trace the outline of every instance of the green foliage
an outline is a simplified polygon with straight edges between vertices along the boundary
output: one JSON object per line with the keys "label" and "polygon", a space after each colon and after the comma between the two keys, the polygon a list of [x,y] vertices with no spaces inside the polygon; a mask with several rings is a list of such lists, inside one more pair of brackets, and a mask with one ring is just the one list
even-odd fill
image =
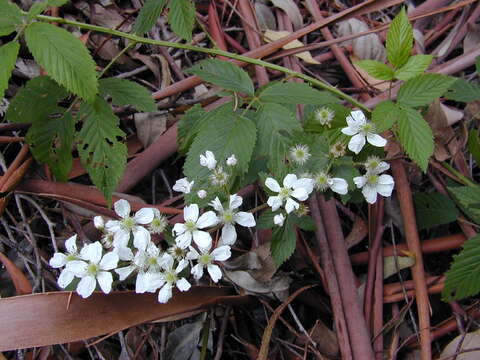
{"label": "green foliage", "polygon": [[14,69],[20,46],[16,40],[15,42],[10,42],[0,47],[0,64],[3,64],[0,68],[0,99],[2,99],[5,91],[8,87],[8,82],[11,76],[12,70]]}
{"label": "green foliage", "polygon": [[96,79],[95,64],[88,51],[80,40],[67,31],[51,24],[37,22],[28,26],[25,32],[25,36],[28,47],[35,59],[48,73],[57,82],[75,94],[89,101],[93,100],[97,91],[98,84]]}
{"label": "green foliage", "polygon": [[7,0],[0,0],[0,36],[8,35],[17,30],[17,26],[22,25],[22,19],[23,17],[20,8],[15,4]]}
{"label": "green foliage", "polygon": [[168,0],[147,0],[144,4],[139,13],[134,25],[133,30],[137,35],[142,35],[151,29],[155,24],[158,18],[161,14]]}
{"label": "green foliage", "polygon": [[473,221],[478,224],[480,224],[480,186],[460,186],[458,187],[449,187],[447,188],[450,193],[453,197],[459,206],[462,211]]}
{"label": "green foliage", "polygon": [[193,129],[198,122],[200,122],[203,117],[207,116],[207,114],[200,104],[195,104],[194,106],[187,110],[183,116],[180,119],[178,123],[177,142],[179,145],[179,151],[182,155],[186,154],[197,132],[194,132]]}
{"label": "green foliage", "polygon": [[157,110],[154,99],[152,97],[150,92],[144,87],[132,81],[119,78],[108,78],[99,80],[99,87],[100,95],[104,96],[109,95],[112,97],[112,103],[121,106],[130,105],[140,111],[153,112]]}
{"label": "green foliage", "polygon": [[455,80],[455,78],[437,74],[422,74],[405,82],[399,90],[397,98],[400,105],[411,107],[415,107],[427,105],[444,94],[450,87]]}
{"label": "green foliage", "polygon": [[477,164],[477,166],[480,166],[480,135],[478,127],[477,129],[473,129],[469,131],[468,142],[468,148],[470,152],[475,160]]}
{"label": "green foliage", "polygon": [[194,74],[206,81],[231,91],[243,93],[250,95],[254,95],[254,86],[249,76],[244,70],[237,66],[226,61],[215,59],[209,59],[201,61],[186,71],[188,73]]}
{"label": "green foliage", "polygon": [[269,229],[273,228],[275,225],[273,221],[274,216],[279,214],[281,212],[279,211],[274,212],[270,210],[272,209],[268,209],[264,211],[263,211],[256,221],[256,229],[262,230]]}
{"label": "green foliage", "polygon": [[387,34],[386,41],[387,57],[390,63],[396,68],[402,67],[409,59],[413,46],[413,30],[407,16],[405,8],[402,8],[400,12],[391,23]]}
{"label": "green foliage", "polygon": [[445,94],[445,98],[451,100],[468,103],[480,99],[480,85],[476,83],[470,82],[463,79],[456,79],[456,81],[450,86],[448,90]]}
{"label": "green foliage", "polygon": [[292,215],[288,215],[282,227],[276,227],[272,234],[270,248],[273,259],[276,265],[279,266],[284,262],[292,255],[295,250],[296,244],[296,234],[293,217]]}
{"label": "green foliage", "polygon": [[398,122],[398,120],[401,115],[401,111],[395,103],[390,100],[386,100],[378,104],[375,108],[372,113],[372,122],[375,124],[376,130],[379,133],[391,129],[394,124]]}
{"label": "green foliage", "polygon": [[107,102],[98,96],[93,103],[83,103],[77,116],[78,120],[83,121],[82,129],[78,132],[77,137],[80,142],[77,147],[83,164],[87,170],[93,183],[103,194],[110,202],[112,194],[118,183],[122,175],[126,165],[127,153],[127,149],[124,143],[120,141],[126,135],[119,129],[119,120],[113,113]]}
{"label": "green foliage", "polygon": [[175,34],[188,41],[192,41],[192,33],[195,23],[196,16],[195,11],[195,6],[193,1],[187,0],[170,0],[169,3],[169,7],[168,20],[171,27]]}
{"label": "green foliage", "polygon": [[259,97],[261,102],[272,102],[282,104],[301,104],[324,105],[338,102],[339,100],[329,92],[316,90],[304,83],[290,82],[284,83],[276,83],[270,86],[269,86],[260,93]]}
{"label": "green foliage", "polygon": [[433,55],[425,55],[417,55],[411,56],[408,60],[400,69],[396,70],[394,75],[397,79],[406,81],[419,75],[423,74],[429,66],[433,58]]}
{"label": "green foliage", "polygon": [[362,60],[355,63],[358,65],[370,75],[377,79],[389,81],[394,79],[394,70],[387,65],[378,61],[372,60]]}
{"label": "green foliage", "polygon": [[397,120],[399,127],[399,140],[405,150],[409,156],[423,171],[427,170],[429,158],[433,154],[434,148],[433,134],[431,128],[418,111],[411,108],[405,107],[399,109],[399,116]]}
{"label": "green foliage", "polygon": [[446,273],[446,279],[444,288],[442,292],[442,299],[445,301],[458,300],[477,294],[480,290],[480,283],[479,279],[480,275],[480,236],[478,235],[471,238],[466,241],[461,252],[457,255],[454,258],[450,268]]}
{"label": "green foliage", "polygon": [[447,224],[451,222],[456,221],[459,215],[459,212],[456,207],[454,202],[448,197],[440,193],[434,192],[436,193],[415,193],[414,200],[417,224],[419,229],[420,230],[432,228],[439,225]]}

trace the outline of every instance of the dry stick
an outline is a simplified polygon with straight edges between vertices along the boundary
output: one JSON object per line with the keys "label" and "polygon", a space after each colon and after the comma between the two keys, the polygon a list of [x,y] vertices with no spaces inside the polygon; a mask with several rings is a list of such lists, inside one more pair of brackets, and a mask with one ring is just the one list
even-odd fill
{"label": "dry stick", "polygon": [[316,194],[315,194],[310,197],[309,203],[312,216],[315,223],[315,233],[322,266],[328,287],[328,291],[330,298],[334,317],[334,321],[337,333],[337,337],[342,359],[353,359],[353,356],[346,322],[345,313],[341,299],[340,291],[331,254],[329,245],[326,237],[324,225],[320,211]]}
{"label": "dry stick", "polygon": [[225,337],[226,330],[228,323],[229,316],[231,308],[227,306],[225,309],[225,313],[222,319],[220,330],[218,338],[217,349],[215,355],[214,360],[221,360],[223,352],[224,337]]}
{"label": "dry stick", "polygon": [[335,204],[335,200],[326,201],[323,195],[319,195],[319,205],[326,231],[327,238],[331,251],[340,290],[343,307],[345,314],[345,318],[348,319],[347,326],[351,343],[354,359],[373,359],[374,355],[370,340],[369,331],[363,315],[357,291],[355,278],[349,258],[339,218]]}
{"label": "dry stick", "polygon": [[9,178],[15,171],[20,165],[28,154],[29,148],[28,144],[24,144],[22,148],[18,154],[15,159],[8,168],[6,172],[4,174],[0,179],[0,188],[1,190]]}
{"label": "dry stick", "polygon": [[421,352],[421,360],[431,360],[432,355],[431,348],[430,318],[429,309],[429,302],[426,279],[423,262],[423,256],[417,228],[412,196],[405,169],[401,160],[393,160],[391,163],[393,173],[395,180],[397,193],[401,211],[404,221],[405,238],[409,249],[415,256],[415,263],[412,268],[412,275],[415,287],[420,330]]}

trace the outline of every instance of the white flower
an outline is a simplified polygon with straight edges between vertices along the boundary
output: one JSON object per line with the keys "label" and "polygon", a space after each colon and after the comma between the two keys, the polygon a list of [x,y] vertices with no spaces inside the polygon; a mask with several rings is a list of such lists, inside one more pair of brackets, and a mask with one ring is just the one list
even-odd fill
{"label": "white flower", "polygon": [[290,148],[289,152],[289,156],[292,161],[300,165],[301,165],[305,164],[307,160],[311,157],[311,155],[309,151],[309,147],[306,145],[300,145],[298,144]]}
{"label": "white flower", "polygon": [[324,106],[316,110],[314,114],[315,119],[322,125],[330,127],[332,121],[335,116],[335,111],[330,108]]}
{"label": "white flower", "polygon": [[158,209],[154,208],[152,208],[153,214],[154,212],[154,217],[151,222],[148,228],[151,234],[159,234],[163,233],[168,225],[168,221],[166,217],[162,215]]}
{"label": "white flower", "polygon": [[[77,238],[77,234],[76,234],[69,238],[65,242],[66,254],[62,253],[55,253],[49,262],[50,266],[54,268],[60,268],[65,266],[71,261],[78,260],[80,259],[80,255],[77,248],[76,242]],[[74,278],[74,273],[70,271],[65,268],[61,272],[58,279],[58,284],[62,289],[68,286]]]}
{"label": "white flower", "polygon": [[359,153],[367,141],[374,146],[381,147],[386,146],[387,140],[382,137],[374,132],[375,128],[373,124],[367,121],[365,116],[361,110],[357,110],[351,112],[349,116],[348,115],[346,119],[348,127],[341,129],[342,133],[352,137],[349,142],[348,147],[351,151],[357,154]]}
{"label": "white flower", "polygon": [[151,289],[155,288],[156,289],[160,288],[158,296],[158,301],[161,303],[166,303],[172,296],[172,290],[175,285],[180,291],[187,291],[190,289],[191,285],[186,279],[177,275],[188,265],[188,261],[184,260],[180,261],[175,269],[173,268],[174,264],[174,258],[166,253],[164,256],[162,267],[164,269],[163,273],[154,273],[149,276],[148,280],[148,287]]}
{"label": "white flower", "polygon": [[190,250],[187,255],[187,260],[196,260],[199,262],[191,269],[191,273],[198,281],[203,275],[205,266],[211,278],[215,283],[219,281],[222,277],[222,273],[220,267],[212,262],[217,261],[224,261],[230,258],[231,254],[230,246],[225,245],[217,248],[210,252],[210,247],[204,249],[200,249],[200,253],[194,248],[190,246]]}
{"label": "white flower", "polygon": [[105,293],[109,293],[111,290],[113,280],[112,275],[109,271],[117,267],[119,259],[117,254],[113,252],[109,252],[102,257],[102,247],[101,243],[97,241],[97,242],[84,246],[79,254],[83,260],[75,260],[68,262],[66,269],[72,272],[81,279],[77,287],[77,293],[84,298],[89,297],[95,289],[97,282],[99,283],[101,290]]}
{"label": "white flower", "polygon": [[214,186],[223,186],[227,184],[228,182],[229,175],[225,172],[224,172],[222,167],[220,166],[216,168],[215,168],[209,176],[209,178],[211,182]]}
{"label": "white flower", "polygon": [[217,217],[213,211],[206,212],[199,217],[199,208],[197,204],[192,204],[184,208],[184,214],[185,224],[178,223],[174,225],[173,232],[177,237],[175,240],[176,241],[176,245],[182,248],[187,248],[191,243],[192,239],[200,247],[204,248],[211,246],[212,238],[208,232],[199,230],[216,225],[218,220]]}
{"label": "white flower", "polygon": [[375,203],[377,199],[377,193],[383,196],[388,197],[390,196],[393,190],[394,186],[394,179],[389,175],[380,175],[373,173],[369,173],[367,172],[364,176],[356,177],[353,180],[357,187],[362,189],[362,192],[367,202],[371,204]]}
{"label": "white flower", "polygon": [[231,156],[227,158],[226,162],[227,166],[235,166],[237,164],[237,160],[234,154],[231,155]]}
{"label": "white flower", "polygon": [[107,222],[105,226],[106,230],[112,232],[114,236],[113,246],[118,247],[126,247],[130,238],[130,234],[133,234],[134,239],[133,243],[136,248],[144,250],[150,241],[150,234],[146,228],[137,224],[150,224],[154,217],[154,213],[152,208],[141,208],[132,218],[130,215],[131,210],[130,205],[126,200],[122,199],[115,202],[114,207],[116,213],[122,220],[111,220]]}
{"label": "white flower", "polygon": [[339,194],[344,195],[348,193],[348,185],[347,181],[341,178],[333,178],[328,174],[324,172],[318,172],[314,177],[315,185],[317,189],[323,192],[329,189]]}
{"label": "white flower", "polygon": [[344,143],[340,141],[339,141],[332,145],[329,151],[330,156],[334,158],[338,158],[344,156],[346,153],[346,147]]}
{"label": "white flower", "polygon": [[284,178],[283,183],[284,187],[280,187],[279,183],[274,178],[266,178],[265,184],[271,191],[279,193],[277,196],[270,196],[267,201],[267,204],[272,207],[272,211],[278,210],[283,204],[285,201],[285,209],[288,214],[299,207],[299,203],[292,199],[294,198],[300,201],[305,201],[313,190],[313,179],[303,178],[297,179],[296,174],[289,174]]}
{"label": "white flower", "polygon": [[207,196],[207,192],[204,190],[202,189],[197,192],[197,196],[201,199],[203,199]]}
{"label": "white flower", "polygon": [[274,216],[273,220],[275,225],[282,227],[286,218],[285,217],[282,213],[279,214]]}
{"label": "white flower", "polygon": [[185,258],[187,253],[187,249],[186,248],[182,248],[176,245],[173,245],[167,249],[167,253],[172,256],[175,260],[181,260]]}
{"label": "white flower", "polygon": [[95,216],[94,219],[93,218],[95,228],[96,228],[101,231],[103,231],[105,226],[105,222],[102,216]]}
{"label": "white flower", "polygon": [[243,201],[241,197],[235,194],[230,196],[228,209],[225,209],[217,196],[210,204],[218,213],[218,221],[223,224],[221,239],[225,245],[231,245],[236,242],[237,234],[235,228],[235,223],[245,227],[252,227],[256,225],[256,223],[252,213],[237,211],[237,209],[241,206]]}
{"label": "white flower", "polygon": [[189,182],[187,178],[186,177],[184,178],[178,179],[172,188],[173,190],[177,192],[181,192],[186,194],[190,193],[192,188],[194,184],[194,181]]}
{"label": "white flower", "polygon": [[364,166],[368,173],[373,174],[379,174],[384,172],[390,168],[389,164],[383,161],[381,161],[379,157],[375,156],[369,156],[364,164]]}
{"label": "white flower", "polygon": [[200,157],[200,162],[201,166],[207,167],[209,170],[213,170],[216,166],[217,162],[213,153],[212,152],[207,150],[205,153],[205,155],[201,154]]}

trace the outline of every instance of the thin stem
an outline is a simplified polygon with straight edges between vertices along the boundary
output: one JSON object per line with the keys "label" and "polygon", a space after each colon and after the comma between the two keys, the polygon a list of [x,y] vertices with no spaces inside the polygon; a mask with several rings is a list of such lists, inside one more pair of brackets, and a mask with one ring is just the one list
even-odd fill
{"label": "thin stem", "polygon": [[440,164],[445,168],[451,172],[456,176],[462,181],[463,181],[464,185],[469,186],[476,186],[478,185],[466,177],[461,173],[454,168],[449,164],[445,162],[441,162]]}
{"label": "thin stem", "polygon": [[111,60],[100,73],[97,78],[100,79],[110,68],[120,57],[130,49],[136,45],[137,43],[136,41],[132,41],[125,47],[113,58]]}
{"label": "thin stem", "polygon": [[208,313],[207,314],[203,328],[202,341],[202,345],[201,349],[200,360],[205,360],[206,358],[208,345],[208,341],[210,332],[210,322],[211,320]]}
{"label": "thin stem", "polygon": [[343,99],[366,112],[370,112],[370,109],[365,106],[355,99],[349,96],[331,85],[324,83],[314,78],[278,65],[261,60],[217,49],[202,48],[202,47],[160,40],[150,39],[127,33],[121,31],[75,21],[62,18],[43,15],[36,15],[38,20],[49,22],[55,22],[61,24],[66,24],[78,27],[84,29],[112,35],[128,39],[140,43],[181,49],[204,53],[212,55],[217,55],[226,57],[243,62],[261,66],[274,70],[279,71],[285,74],[302,79],[315,86],[330,92]]}

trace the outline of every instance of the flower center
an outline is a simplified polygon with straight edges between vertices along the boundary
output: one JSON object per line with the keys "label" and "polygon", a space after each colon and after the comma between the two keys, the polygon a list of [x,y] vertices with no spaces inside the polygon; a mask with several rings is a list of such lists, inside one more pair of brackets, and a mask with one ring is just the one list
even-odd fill
{"label": "flower center", "polygon": [[148,264],[151,266],[156,266],[158,265],[158,261],[157,257],[152,257],[148,259]]}
{"label": "flower center", "polygon": [[173,257],[178,259],[179,258],[184,258],[186,255],[186,251],[183,249],[177,246],[172,246],[174,247],[169,248],[168,253],[172,255]]}
{"label": "flower center", "polygon": [[203,254],[198,258],[198,262],[203,265],[207,265],[211,264],[211,263],[213,259],[212,255],[208,254]]}
{"label": "flower center", "polygon": [[186,221],[184,225],[188,232],[192,232],[196,230],[197,229],[196,224],[194,221],[190,220]]}
{"label": "flower center", "polygon": [[368,183],[372,185],[376,185],[378,182],[379,176],[375,174],[370,174],[372,175],[368,175],[367,180]]}
{"label": "flower center", "polygon": [[162,233],[165,229],[167,224],[166,223],[165,219],[162,217],[160,218],[154,218],[151,223],[150,226],[150,230],[155,233]]}
{"label": "flower center", "polygon": [[174,283],[178,280],[177,275],[174,271],[169,271],[165,273],[165,281],[170,284]]}
{"label": "flower center", "polygon": [[290,196],[292,192],[292,190],[287,188],[281,188],[280,193],[279,191],[279,196],[283,198],[286,198]]}
{"label": "flower center", "polygon": [[93,263],[90,263],[87,268],[87,273],[94,276],[98,273],[99,269],[98,265]]}
{"label": "flower center", "polygon": [[223,221],[225,224],[229,224],[233,222],[234,218],[234,214],[232,210],[226,210],[223,214]]}
{"label": "flower center", "polygon": [[67,262],[71,261],[79,259],[77,258],[79,257],[75,254],[69,254],[66,256],[66,260]]}
{"label": "flower center", "polygon": [[371,123],[367,123],[363,125],[361,129],[361,132],[365,134],[374,132],[375,128],[373,124]]}
{"label": "flower center", "polygon": [[320,191],[324,191],[328,189],[329,187],[328,180],[329,182],[329,177],[327,174],[323,173],[319,173],[315,178],[315,182],[317,187]]}
{"label": "flower center", "polygon": [[128,231],[132,229],[136,224],[135,219],[131,217],[126,217],[126,218],[122,220],[122,225],[124,229]]}

